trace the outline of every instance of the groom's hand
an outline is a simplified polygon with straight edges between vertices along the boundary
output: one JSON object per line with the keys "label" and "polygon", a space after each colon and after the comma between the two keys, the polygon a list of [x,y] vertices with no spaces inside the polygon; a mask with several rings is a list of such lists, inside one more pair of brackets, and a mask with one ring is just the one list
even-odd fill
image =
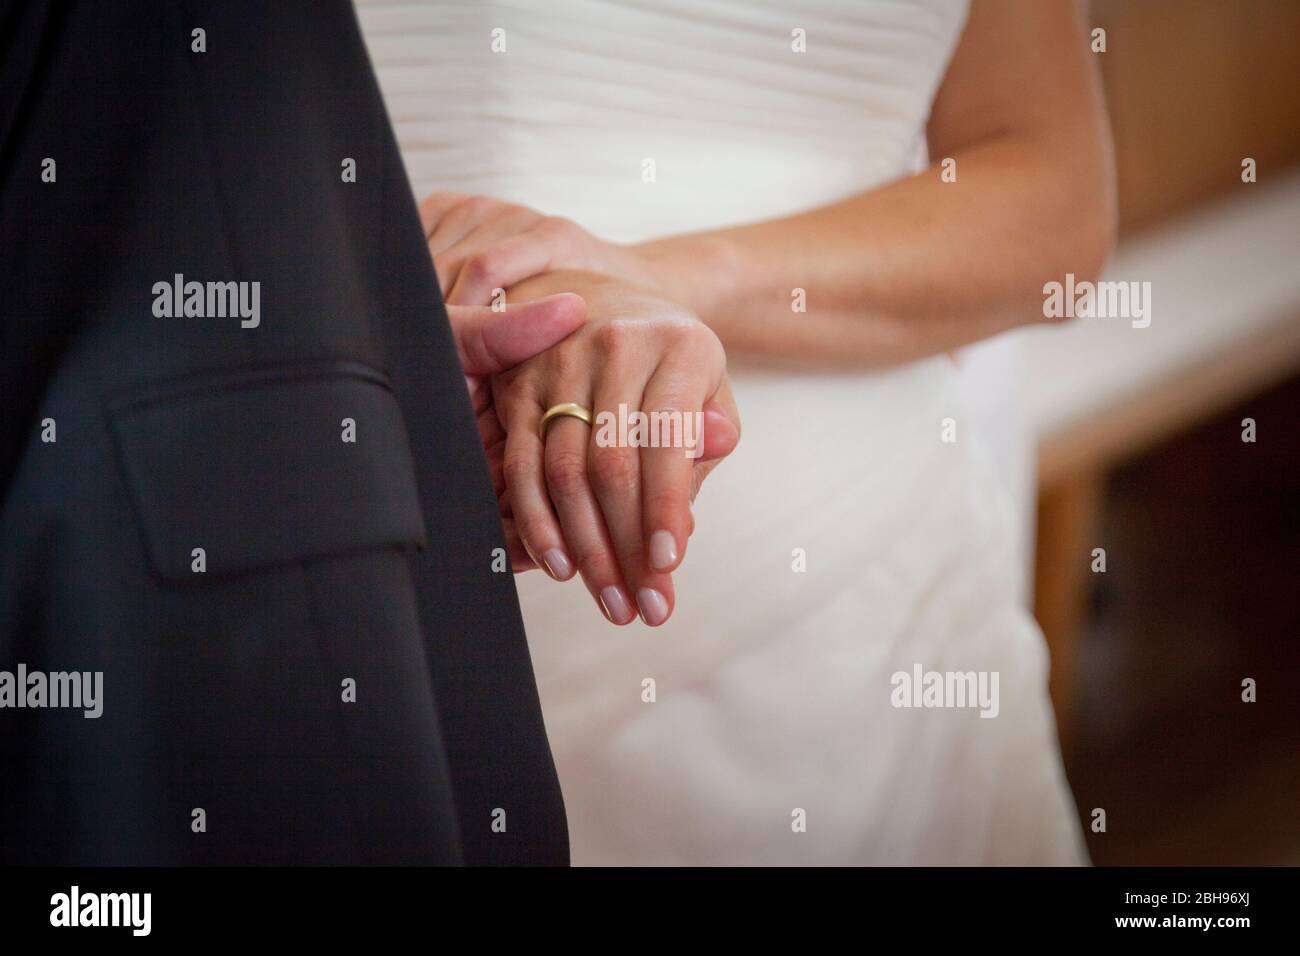
{"label": "groom's hand", "polygon": [[570,293],[559,293],[536,300],[508,306],[499,311],[488,307],[446,306],[458,354],[477,416],[491,404],[491,391],[486,384],[491,375],[506,371],[540,354],[558,343],[586,323],[586,304],[580,296]]}
{"label": "groom's hand", "polygon": [[447,312],[497,498],[512,569],[515,573],[536,568],[516,532],[503,479],[503,463],[506,434],[493,405],[492,376],[504,372],[550,349],[585,324],[587,317],[585,301],[579,296],[571,293],[559,293],[531,301],[510,305],[499,311],[489,307],[446,306]]}

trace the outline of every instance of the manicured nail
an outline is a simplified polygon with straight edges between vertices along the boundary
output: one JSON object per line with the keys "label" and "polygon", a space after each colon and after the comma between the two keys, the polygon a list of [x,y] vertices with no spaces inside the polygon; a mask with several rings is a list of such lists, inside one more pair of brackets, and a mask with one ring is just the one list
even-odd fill
{"label": "manicured nail", "polygon": [[666,530],[659,530],[652,534],[649,544],[649,553],[651,566],[657,570],[667,570],[674,566],[678,559],[678,554],[676,541],[672,533]]}
{"label": "manicured nail", "polygon": [[567,555],[557,547],[549,550],[543,555],[542,562],[548,574],[557,580],[566,580],[573,574],[573,567]]}
{"label": "manicured nail", "polygon": [[601,591],[599,596],[601,605],[607,617],[616,624],[626,623],[633,616],[630,605],[620,588],[613,586],[608,586]]}
{"label": "manicured nail", "polygon": [[637,593],[637,601],[642,617],[649,626],[657,626],[665,621],[669,614],[669,607],[666,599],[659,591],[649,588],[642,588]]}

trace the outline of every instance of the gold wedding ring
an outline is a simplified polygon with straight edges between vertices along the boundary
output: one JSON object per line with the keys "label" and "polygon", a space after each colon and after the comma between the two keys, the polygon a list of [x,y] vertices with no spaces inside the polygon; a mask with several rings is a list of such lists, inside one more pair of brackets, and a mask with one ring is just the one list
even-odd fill
{"label": "gold wedding ring", "polygon": [[549,408],[542,417],[539,426],[539,434],[544,442],[548,424],[554,419],[560,417],[571,417],[576,418],[591,426],[592,422],[592,414],[590,410],[575,403],[560,403]]}

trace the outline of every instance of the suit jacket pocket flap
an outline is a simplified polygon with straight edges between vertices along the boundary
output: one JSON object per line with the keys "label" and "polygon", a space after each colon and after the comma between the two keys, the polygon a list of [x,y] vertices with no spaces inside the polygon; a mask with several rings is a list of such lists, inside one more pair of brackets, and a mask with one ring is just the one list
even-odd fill
{"label": "suit jacket pocket flap", "polygon": [[207,574],[228,574],[371,548],[424,545],[425,537],[409,443],[397,402],[381,374],[358,363],[332,362],[294,369],[275,369],[204,376],[175,386],[156,386],[110,403],[109,421],[152,564],[163,579],[176,582],[202,580],[195,572],[195,549],[202,549]]}

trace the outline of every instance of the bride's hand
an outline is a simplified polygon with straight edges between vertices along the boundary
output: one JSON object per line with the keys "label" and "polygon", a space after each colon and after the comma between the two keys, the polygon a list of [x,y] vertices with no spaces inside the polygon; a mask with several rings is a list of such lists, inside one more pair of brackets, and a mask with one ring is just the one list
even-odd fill
{"label": "bride's hand", "polygon": [[420,203],[420,215],[444,298],[449,305],[483,306],[491,304],[494,290],[507,289],[527,279],[560,269],[606,274],[644,286],[663,288],[661,269],[634,248],[604,241],[567,219],[542,214],[530,208],[480,196],[468,196],[451,192],[433,192]]}
{"label": "bride's hand", "polygon": [[[672,614],[675,598],[670,575],[681,562],[694,525],[690,503],[706,473],[734,448],[739,438],[738,418],[727,381],[723,350],[714,333],[685,309],[649,291],[603,276],[557,271],[512,289],[513,296],[529,299],[561,291],[578,292],[587,303],[587,323],[548,351],[492,378],[494,405],[505,433],[498,481],[505,491],[503,514],[530,556],[556,579],[567,580],[578,569],[600,609],[615,624],[629,624],[639,612],[648,625],[659,626]],[[691,417],[699,447],[694,458],[684,447],[620,447],[601,426],[602,412],[617,416],[622,405],[630,412],[676,412]],[[570,416],[552,419],[543,438],[538,428],[546,410],[562,403],[575,403],[591,410],[596,428]]]}

